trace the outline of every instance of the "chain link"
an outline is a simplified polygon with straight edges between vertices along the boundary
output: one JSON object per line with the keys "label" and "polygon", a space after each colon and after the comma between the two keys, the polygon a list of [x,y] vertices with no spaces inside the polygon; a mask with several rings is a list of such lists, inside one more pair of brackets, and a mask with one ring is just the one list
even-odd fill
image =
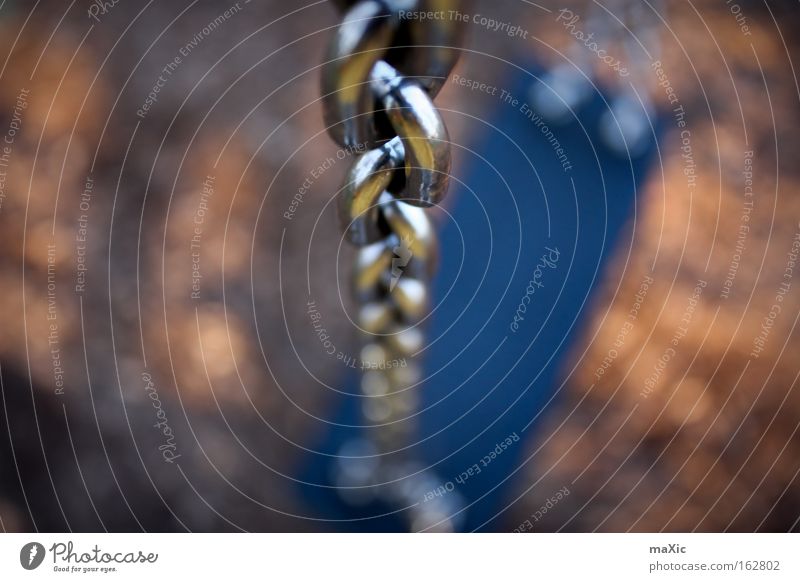
{"label": "chain link", "polygon": [[346,238],[358,248],[353,277],[354,294],[358,303],[358,324],[368,339],[360,352],[364,372],[361,379],[362,409],[371,437],[347,445],[339,456],[337,480],[344,498],[363,502],[365,495],[377,495],[384,501],[408,508],[410,529],[454,530],[451,517],[461,509],[458,493],[423,504],[423,494],[439,485],[435,476],[409,455],[419,398],[418,387],[423,373],[414,357],[424,348],[424,337],[419,325],[429,311],[430,281],[437,259],[437,243],[434,228],[425,208],[442,202],[448,187],[451,160],[449,134],[432,100],[445,82],[459,55],[460,28],[455,20],[444,18],[424,20],[413,15],[433,11],[445,15],[463,4],[455,0],[333,0],[343,12],[342,23],[331,40],[322,72],[324,118],[331,137],[344,148],[371,148],[354,162],[347,174],[338,201],[338,213]]}

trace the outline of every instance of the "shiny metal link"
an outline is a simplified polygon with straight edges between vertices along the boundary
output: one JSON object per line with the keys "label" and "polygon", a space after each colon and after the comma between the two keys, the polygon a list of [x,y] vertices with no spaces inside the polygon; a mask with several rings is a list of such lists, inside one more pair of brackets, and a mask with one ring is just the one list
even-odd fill
{"label": "shiny metal link", "polygon": [[343,496],[354,502],[367,492],[410,508],[411,529],[429,528],[447,530],[454,527],[448,516],[458,512],[458,495],[449,496],[446,503],[420,504],[427,487],[436,486],[436,477],[416,464],[408,453],[401,453],[413,440],[422,371],[415,355],[425,346],[420,325],[430,308],[430,283],[438,258],[438,246],[432,221],[425,208],[442,202],[448,186],[451,160],[449,133],[432,101],[456,62],[459,31],[453,20],[401,19],[400,10],[453,10],[462,4],[453,0],[341,0],[335,3],[344,11],[343,22],[331,42],[322,74],[323,103],[329,132],[343,146],[368,145],[371,149],[356,159],[346,175],[338,200],[338,213],[346,238],[358,248],[353,273],[353,291],[358,304],[357,322],[368,339],[360,352],[364,372],[361,379],[362,408],[367,437],[343,449],[338,478]]}
{"label": "shiny metal link", "polygon": [[405,151],[405,171],[406,183],[404,193],[404,201],[410,204],[429,206],[440,202],[445,195],[449,182],[450,162],[450,141],[444,122],[424,89],[414,80],[404,77],[384,61],[380,61],[372,68],[371,85],[374,93],[382,103],[390,124],[401,140]]}
{"label": "shiny metal link", "polygon": [[450,16],[456,9],[464,10],[466,2],[462,0],[422,0],[417,3],[417,10],[442,14],[444,18],[428,20],[410,19],[405,21],[408,50],[397,50],[392,52],[385,61],[404,73],[407,77],[415,79],[426,89],[431,98],[435,98],[449,76],[459,57],[463,34],[463,26],[459,25],[458,21]]}
{"label": "shiny metal link", "polygon": [[340,221],[344,228],[346,236],[353,244],[361,246],[375,242],[384,238],[387,234],[380,227],[378,219],[378,199],[389,187],[393,179],[397,178],[395,170],[404,165],[405,151],[400,138],[396,137],[385,144],[360,156],[347,173],[338,202],[338,208]]}
{"label": "shiny metal link", "polygon": [[400,8],[395,9],[389,3],[379,0],[366,0],[356,4],[347,12],[330,45],[322,71],[322,95],[324,110],[324,119],[329,132],[336,142],[345,147],[374,146],[380,138],[374,125],[372,113],[374,100],[369,85],[369,75],[373,67],[384,55],[391,43],[400,22],[398,14]]}
{"label": "shiny metal link", "polygon": [[[445,18],[429,19],[404,19],[399,23],[395,33],[396,37],[389,52],[384,58],[389,64],[402,71],[406,76],[414,78],[435,98],[459,58],[463,34],[463,28],[456,19],[451,17],[452,12],[468,4],[467,0],[434,0],[396,1],[383,2],[385,7],[398,13],[401,10],[443,14]],[[344,13],[363,2],[363,0],[331,0]]]}
{"label": "shiny metal link", "polygon": [[450,11],[462,4],[456,0],[361,0],[335,2],[344,13],[342,22],[329,45],[322,71],[322,96],[325,122],[333,139],[343,147],[367,146],[372,147],[393,136],[388,128],[381,131],[380,116],[373,115],[375,102],[370,89],[370,74],[375,64],[383,61],[403,72],[404,76],[415,79],[433,99],[443,85],[458,59],[462,28],[451,18],[438,20],[402,19],[401,14],[417,11]]}
{"label": "shiny metal link", "polygon": [[[379,61],[372,72],[374,94],[383,101],[387,116],[398,136],[361,156],[347,174],[338,205],[340,219],[349,240],[357,245],[368,244],[387,236],[380,228],[378,217],[378,199],[387,190],[394,193],[406,203],[417,206],[428,206],[439,203],[444,197],[448,186],[451,161],[449,136],[442,120],[428,96],[419,85],[403,77],[387,64]],[[403,166],[403,174],[398,176],[398,169]]]}

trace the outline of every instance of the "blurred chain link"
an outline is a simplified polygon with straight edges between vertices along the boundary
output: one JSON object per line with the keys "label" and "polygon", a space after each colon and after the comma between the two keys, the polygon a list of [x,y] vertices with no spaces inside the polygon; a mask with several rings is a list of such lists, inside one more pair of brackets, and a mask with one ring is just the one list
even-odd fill
{"label": "blurred chain link", "polygon": [[[429,282],[437,262],[437,242],[433,225],[424,208],[440,203],[448,188],[451,158],[449,134],[432,100],[445,82],[459,56],[460,24],[447,16],[464,4],[456,0],[333,0],[343,13],[342,22],[331,40],[322,70],[322,96],[325,122],[330,136],[340,145],[350,149],[370,148],[354,162],[347,174],[338,199],[338,212],[346,238],[358,248],[353,277],[354,292],[359,305],[357,322],[367,338],[361,353],[363,374],[361,380],[362,412],[370,437],[347,443],[338,457],[335,479],[343,498],[354,503],[366,503],[375,498],[407,510],[410,529],[454,530],[453,516],[463,508],[457,492],[423,503],[424,493],[440,485],[435,476],[408,453],[412,444],[422,371],[414,356],[425,346],[420,324],[429,311]],[[439,18],[422,18],[419,14],[437,14]]]}

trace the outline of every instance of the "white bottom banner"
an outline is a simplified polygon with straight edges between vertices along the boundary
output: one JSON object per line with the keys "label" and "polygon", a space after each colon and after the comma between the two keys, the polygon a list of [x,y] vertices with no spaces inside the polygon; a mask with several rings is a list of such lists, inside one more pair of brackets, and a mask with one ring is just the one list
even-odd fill
{"label": "white bottom banner", "polygon": [[429,535],[413,534],[4,534],[0,536],[0,580],[167,580],[174,576],[198,575],[201,579],[254,580],[396,581],[423,580],[536,580],[542,577],[629,580],[800,580],[798,565],[800,537],[790,534],[454,534]]}

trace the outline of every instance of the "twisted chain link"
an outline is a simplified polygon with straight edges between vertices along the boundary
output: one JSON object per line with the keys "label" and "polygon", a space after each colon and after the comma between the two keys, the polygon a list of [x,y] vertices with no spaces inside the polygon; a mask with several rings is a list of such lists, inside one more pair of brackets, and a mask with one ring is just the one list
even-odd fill
{"label": "twisted chain link", "polygon": [[331,137],[344,148],[369,148],[348,170],[338,201],[338,213],[346,238],[358,248],[353,277],[354,293],[359,306],[357,321],[367,339],[361,351],[363,374],[361,380],[362,411],[371,437],[346,446],[339,456],[338,484],[345,499],[363,502],[369,494],[408,509],[411,529],[449,529],[455,527],[448,517],[458,511],[457,495],[422,504],[423,494],[439,485],[436,478],[409,455],[422,372],[414,357],[425,346],[420,324],[429,311],[430,281],[437,259],[437,243],[434,228],[425,208],[440,203],[448,188],[451,156],[449,135],[433,100],[457,61],[461,27],[450,18],[424,19],[414,15],[435,12],[443,16],[463,3],[453,0],[337,0],[336,4],[343,12],[342,23],[331,40],[322,72],[324,118]]}

